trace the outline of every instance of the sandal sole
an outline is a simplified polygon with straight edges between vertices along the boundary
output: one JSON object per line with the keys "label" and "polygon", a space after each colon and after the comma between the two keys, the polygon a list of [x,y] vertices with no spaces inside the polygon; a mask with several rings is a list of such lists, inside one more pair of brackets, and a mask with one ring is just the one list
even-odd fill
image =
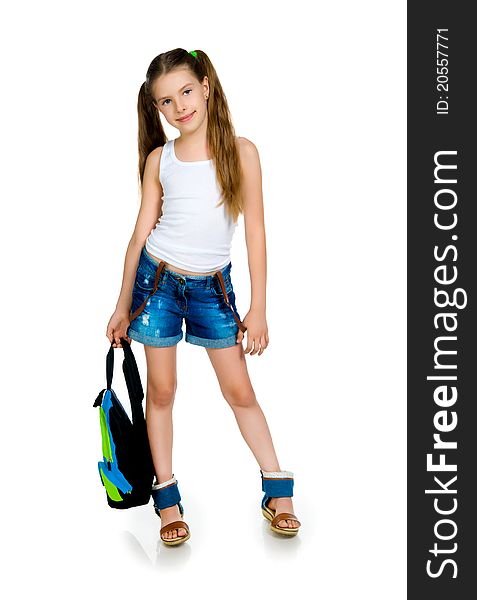
{"label": "sandal sole", "polygon": [[[278,534],[282,535],[291,536],[295,536],[299,532],[299,528],[281,528],[270,525],[270,529]],[[274,514],[271,514],[270,509],[267,510],[262,507],[262,513],[265,518],[271,522],[274,518]]]}
{"label": "sandal sole", "polygon": [[186,541],[191,538],[190,534],[187,534],[187,535],[176,538],[169,540],[165,540],[165,539],[161,537],[161,541],[166,545],[175,546],[173,545],[178,545],[185,542]]}

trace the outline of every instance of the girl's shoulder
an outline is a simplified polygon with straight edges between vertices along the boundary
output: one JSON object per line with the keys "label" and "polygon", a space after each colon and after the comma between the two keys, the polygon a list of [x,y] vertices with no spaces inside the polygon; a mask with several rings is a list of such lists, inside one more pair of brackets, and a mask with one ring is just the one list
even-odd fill
{"label": "girl's shoulder", "polygon": [[150,170],[158,171],[164,146],[159,146],[150,151],[146,158],[145,168],[152,169]]}
{"label": "girl's shoulder", "polygon": [[164,146],[159,146],[155,148],[149,153],[147,158],[151,157],[151,160],[154,161],[160,160],[160,159]]}
{"label": "girl's shoulder", "polygon": [[237,137],[236,140],[239,153],[241,161],[245,163],[247,162],[252,164],[257,161],[259,156],[257,147],[255,145],[252,141],[244,137]]}
{"label": "girl's shoulder", "polygon": [[164,146],[158,146],[151,151],[147,156],[145,166],[145,173],[150,172],[154,174],[154,178],[160,180],[160,169],[161,157],[163,152]]}
{"label": "girl's shoulder", "polygon": [[258,155],[258,151],[254,143],[250,140],[244,137],[237,137],[236,140],[237,145],[241,158],[245,158]]}
{"label": "girl's shoulder", "polygon": [[248,139],[244,137],[240,137],[238,136],[235,138],[239,148],[255,147],[254,146],[254,144]]}

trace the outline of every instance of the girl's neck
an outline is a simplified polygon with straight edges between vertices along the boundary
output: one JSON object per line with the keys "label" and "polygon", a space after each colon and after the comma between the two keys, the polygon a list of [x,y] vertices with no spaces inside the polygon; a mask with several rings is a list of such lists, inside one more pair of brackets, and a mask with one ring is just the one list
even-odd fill
{"label": "girl's neck", "polygon": [[210,159],[208,146],[206,137],[202,135],[198,136],[192,134],[188,136],[182,135],[175,139],[174,144],[175,153],[180,155],[180,160],[187,161],[193,161],[208,160]]}

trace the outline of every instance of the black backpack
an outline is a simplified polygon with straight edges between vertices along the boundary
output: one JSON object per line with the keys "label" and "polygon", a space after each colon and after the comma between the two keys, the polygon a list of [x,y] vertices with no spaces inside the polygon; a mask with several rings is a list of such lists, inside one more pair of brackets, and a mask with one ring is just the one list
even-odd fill
{"label": "black backpack", "polygon": [[144,395],[139,373],[129,341],[121,337],[121,344],[124,352],[123,371],[131,405],[132,422],[115,393],[111,387],[114,367],[114,349],[112,343],[106,358],[106,371],[107,387],[100,392],[93,405],[99,408],[103,460],[97,463],[102,484],[106,489],[107,501],[110,507],[122,509],[148,504],[151,496],[153,480],[155,473],[150,449],[142,403]]}

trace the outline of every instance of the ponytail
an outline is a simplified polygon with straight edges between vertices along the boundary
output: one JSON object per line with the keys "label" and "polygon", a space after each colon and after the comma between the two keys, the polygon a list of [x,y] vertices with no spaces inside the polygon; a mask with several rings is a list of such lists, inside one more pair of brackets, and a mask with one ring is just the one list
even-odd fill
{"label": "ponytail", "polygon": [[145,165],[147,157],[152,150],[159,146],[163,146],[167,140],[163,128],[158,112],[153,103],[153,99],[147,88],[146,80],[141,86],[139,91],[137,108],[138,112],[138,146],[139,158],[138,171],[140,186],[142,187]]}

